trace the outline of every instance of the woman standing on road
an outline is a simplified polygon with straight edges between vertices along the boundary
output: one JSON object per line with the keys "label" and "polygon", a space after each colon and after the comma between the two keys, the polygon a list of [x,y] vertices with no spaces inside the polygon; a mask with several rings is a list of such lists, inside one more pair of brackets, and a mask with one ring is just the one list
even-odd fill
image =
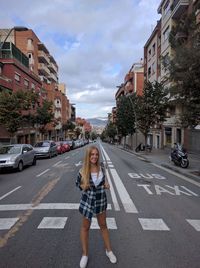
{"label": "woman standing on road", "polygon": [[80,213],[83,215],[82,223],[81,227],[80,236],[82,247],[82,257],[80,261],[80,268],[84,268],[87,266],[88,258],[88,249],[89,231],[93,214],[96,214],[98,223],[101,231],[105,246],[106,250],[106,254],[112,264],[117,262],[116,256],[112,252],[110,240],[106,222],[106,216],[107,200],[105,190],[110,188],[109,184],[105,180],[105,174],[103,169],[100,165],[99,160],[99,152],[98,148],[94,146],[91,146],[86,149],[83,166],[79,173],[76,181],[76,185],[82,190],[82,195],[79,208]]}

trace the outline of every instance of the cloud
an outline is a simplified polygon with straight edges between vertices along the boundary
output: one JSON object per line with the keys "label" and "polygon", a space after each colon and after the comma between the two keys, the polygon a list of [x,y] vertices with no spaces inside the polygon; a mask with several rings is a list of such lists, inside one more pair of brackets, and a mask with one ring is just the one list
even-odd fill
{"label": "cloud", "polygon": [[67,85],[68,97],[72,103],[76,103],[77,115],[87,118],[97,116],[107,116],[108,109],[115,105],[115,100],[116,86],[120,84],[124,81],[124,77],[134,62],[138,62],[143,56],[143,48],[153,29],[159,17],[157,10],[161,0],[100,0],[75,0],[71,1],[61,0],[42,1],[38,0],[32,1],[23,0],[15,1],[8,0],[1,3],[0,15],[1,19],[0,24],[0,28],[12,27],[15,25],[22,25],[31,28],[46,46],[57,62],[59,67],[59,80]]}

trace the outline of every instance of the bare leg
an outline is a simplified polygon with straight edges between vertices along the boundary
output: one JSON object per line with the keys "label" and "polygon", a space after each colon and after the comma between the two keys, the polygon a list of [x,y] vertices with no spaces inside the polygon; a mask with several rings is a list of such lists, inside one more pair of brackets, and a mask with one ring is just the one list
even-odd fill
{"label": "bare leg", "polygon": [[80,237],[82,245],[82,251],[83,251],[82,255],[88,256],[88,248],[89,232],[91,222],[87,219],[88,218],[83,217],[81,229],[80,233]]}
{"label": "bare leg", "polygon": [[111,251],[111,246],[110,241],[109,234],[106,222],[106,212],[104,211],[103,213],[97,214],[97,218],[98,222],[102,235],[104,241],[105,247],[108,252]]}

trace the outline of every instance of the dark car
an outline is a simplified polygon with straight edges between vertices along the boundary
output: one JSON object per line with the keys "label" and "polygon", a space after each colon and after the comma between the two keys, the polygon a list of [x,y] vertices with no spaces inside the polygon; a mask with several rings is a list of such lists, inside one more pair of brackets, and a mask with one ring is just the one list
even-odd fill
{"label": "dark car", "polygon": [[50,158],[55,155],[57,156],[58,154],[57,150],[57,146],[55,142],[50,140],[44,140],[46,141],[42,141],[35,144],[34,149],[36,153],[37,158],[43,157],[47,157]]}
{"label": "dark car", "polygon": [[36,165],[36,156],[35,152],[33,148],[30,144],[14,144],[10,145],[7,145],[0,147],[0,169],[18,169],[18,171],[22,171],[24,166],[31,165]]}

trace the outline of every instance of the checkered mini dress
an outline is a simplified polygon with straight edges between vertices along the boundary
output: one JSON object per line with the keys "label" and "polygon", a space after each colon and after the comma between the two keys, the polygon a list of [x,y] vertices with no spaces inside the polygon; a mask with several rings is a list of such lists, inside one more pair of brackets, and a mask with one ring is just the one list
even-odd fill
{"label": "checkered mini dress", "polygon": [[105,182],[105,174],[103,170],[102,169],[103,175],[103,177],[101,182],[96,188],[93,182],[91,175],[90,178],[90,188],[87,190],[82,190],[81,185],[80,187],[82,177],[80,171],[77,177],[76,184],[76,185],[82,192],[82,194],[79,207],[79,212],[85,217],[90,220],[92,219],[93,215],[93,214],[97,214],[101,213],[106,210],[107,206],[107,199],[105,190],[104,186]]}

